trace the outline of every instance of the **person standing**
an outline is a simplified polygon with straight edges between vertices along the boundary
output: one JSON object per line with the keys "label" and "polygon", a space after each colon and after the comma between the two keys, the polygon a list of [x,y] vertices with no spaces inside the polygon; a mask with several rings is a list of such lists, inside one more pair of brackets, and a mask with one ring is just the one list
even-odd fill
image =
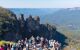
{"label": "person standing", "polygon": [[40,42],[40,37],[38,35],[36,38],[36,43],[39,44]]}
{"label": "person standing", "polygon": [[2,46],[0,46],[0,50],[4,50],[4,47]]}
{"label": "person standing", "polygon": [[58,50],[60,50],[60,45],[58,41],[56,41],[55,45],[55,49]]}
{"label": "person standing", "polygon": [[4,44],[4,50],[7,50],[7,44]]}
{"label": "person standing", "polygon": [[25,47],[24,45],[23,50],[27,50],[26,45]]}

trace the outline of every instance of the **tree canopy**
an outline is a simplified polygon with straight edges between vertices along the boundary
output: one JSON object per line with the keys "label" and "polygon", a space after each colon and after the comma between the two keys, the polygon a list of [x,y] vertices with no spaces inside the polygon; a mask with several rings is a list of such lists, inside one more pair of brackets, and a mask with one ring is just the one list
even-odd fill
{"label": "tree canopy", "polygon": [[16,15],[11,11],[5,8],[0,7],[0,21],[10,20],[11,19],[15,19],[15,17]]}

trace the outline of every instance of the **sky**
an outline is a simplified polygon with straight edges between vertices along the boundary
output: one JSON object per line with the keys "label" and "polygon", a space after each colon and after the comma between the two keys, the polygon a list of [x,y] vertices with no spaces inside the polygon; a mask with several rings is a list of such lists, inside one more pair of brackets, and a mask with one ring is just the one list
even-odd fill
{"label": "sky", "polygon": [[69,8],[76,7],[80,7],[80,0],[0,0],[0,5],[1,7],[10,8]]}

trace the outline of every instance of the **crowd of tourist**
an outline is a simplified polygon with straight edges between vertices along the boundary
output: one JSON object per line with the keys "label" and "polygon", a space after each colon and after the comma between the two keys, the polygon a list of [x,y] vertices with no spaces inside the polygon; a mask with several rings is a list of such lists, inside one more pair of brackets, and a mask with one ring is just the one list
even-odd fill
{"label": "crowd of tourist", "polygon": [[57,41],[53,39],[48,40],[48,39],[41,37],[37,36],[35,39],[33,36],[29,39],[26,38],[18,41],[16,42],[18,43],[12,44],[5,44],[1,46],[0,45],[0,50],[60,50],[61,48],[61,44]]}

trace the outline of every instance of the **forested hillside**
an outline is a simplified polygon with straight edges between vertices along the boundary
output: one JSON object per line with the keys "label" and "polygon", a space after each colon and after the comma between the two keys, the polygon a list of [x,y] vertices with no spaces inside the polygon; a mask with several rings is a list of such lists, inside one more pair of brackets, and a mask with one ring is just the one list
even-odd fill
{"label": "forested hillside", "polygon": [[1,25],[4,23],[8,23],[13,21],[14,19],[15,21],[15,14],[11,11],[7,9],[0,7],[0,32],[4,29],[1,29]]}

